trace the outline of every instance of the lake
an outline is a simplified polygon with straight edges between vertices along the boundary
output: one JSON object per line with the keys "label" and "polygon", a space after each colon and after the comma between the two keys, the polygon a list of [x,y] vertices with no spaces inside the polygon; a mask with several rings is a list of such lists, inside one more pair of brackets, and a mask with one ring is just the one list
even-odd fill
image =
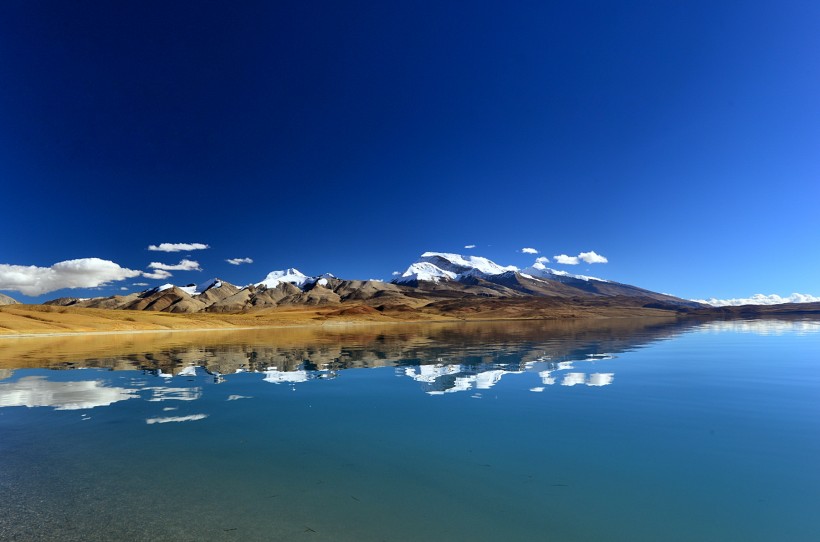
{"label": "lake", "polygon": [[0,491],[4,497],[0,540],[348,540],[743,541],[818,540],[817,511],[820,500],[820,321],[698,321],[615,319],[598,321],[481,323],[307,328],[280,330],[0,339]]}

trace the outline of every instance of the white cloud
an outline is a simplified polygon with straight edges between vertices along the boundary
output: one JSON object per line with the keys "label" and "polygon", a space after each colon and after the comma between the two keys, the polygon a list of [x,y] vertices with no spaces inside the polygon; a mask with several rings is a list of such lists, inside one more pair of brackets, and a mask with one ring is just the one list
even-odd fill
{"label": "white cloud", "polygon": [[146,286],[150,285],[147,283],[140,282],[136,283],[132,283],[133,286]]}
{"label": "white cloud", "polygon": [[583,252],[578,255],[579,259],[589,264],[600,263],[608,263],[608,259],[605,257],[594,252],[593,250],[589,252]]}
{"label": "white cloud", "polygon": [[122,280],[139,276],[141,272],[121,267],[112,261],[95,258],[83,258],[59,262],[49,267],[26,266],[5,264],[0,264],[0,290],[14,290],[30,296],[35,296],[65,288],[90,288],[106,285],[110,282]]}
{"label": "white cloud", "polygon": [[528,254],[538,254],[539,252],[537,249],[528,247],[526,247],[519,250],[523,253]]}
{"label": "white cloud", "polygon": [[250,258],[234,258],[232,259],[226,259],[225,261],[230,264],[234,265],[249,264],[253,263],[253,260]]}
{"label": "white cloud", "polygon": [[575,265],[579,264],[579,260],[577,256],[570,256],[563,254],[555,255],[554,258],[555,262],[559,264],[570,265]]}
{"label": "white cloud", "polygon": [[149,273],[143,271],[142,276],[149,279],[159,280],[163,280],[172,276],[172,273],[162,270],[158,270]]}
{"label": "white cloud", "polygon": [[465,245],[464,248],[467,249],[472,249],[476,247],[476,245],[472,244],[468,245]]}
{"label": "white cloud", "polygon": [[549,259],[546,257],[542,257],[544,256],[536,258],[536,262],[539,263],[549,263]]}
{"label": "white cloud", "polygon": [[202,250],[210,248],[210,245],[199,243],[162,243],[158,245],[150,245],[147,249],[151,251],[172,252],[190,251],[197,250]]}
{"label": "white cloud", "polygon": [[130,289],[127,287],[120,287],[121,292],[122,291],[126,291]]}
{"label": "white cloud", "polygon": [[179,264],[173,265],[164,264],[159,262],[151,262],[148,267],[156,270],[173,271],[201,271],[200,264],[196,261],[182,259]]}
{"label": "white cloud", "polygon": [[392,274],[393,276],[397,276],[401,275],[401,272],[399,271],[393,271]]}
{"label": "white cloud", "polygon": [[556,263],[567,265],[577,265],[582,261],[589,264],[600,263],[609,263],[607,258],[592,251],[588,252],[583,252],[575,256],[571,256],[564,254],[553,256]]}
{"label": "white cloud", "polygon": [[698,302],[714,306],[730,306],[753,305],[771,305],[791,303],[801,303],[820,302],[820,297],[809,294],[794,293],[789,296],[783,297],[776,294],[764,295],[766,294],[755,294],[748,298],[716,299],[717,298],[691,300]]}

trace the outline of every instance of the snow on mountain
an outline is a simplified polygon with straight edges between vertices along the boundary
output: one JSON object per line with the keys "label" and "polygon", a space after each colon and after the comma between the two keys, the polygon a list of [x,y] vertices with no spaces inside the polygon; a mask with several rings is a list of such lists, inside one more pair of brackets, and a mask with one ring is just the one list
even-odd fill
{"label": "snow on mountain", "polygon": [[398,284],[419,281],[427,281],[438,282],[442,280],[459,280],[470,277],[482,278],[501,275],[505,273],[518,273],[526,279],[549,279],[553,280],[570,279],[589,281],[610,282],[600,278],[575,274],[548,268],[542,262],[536,261],[531,267],[521,270],[514,266],[502,266],[486,258],[477,256],[463,256],[458,254],[435,252],[425,252],[421,256],[419,261],[413,264],[399,277],[391,281]]}
{"label": "snow on mountain", "polygon": [[[177,288],[192,296],[200,294],[213,287],[219,288],[222,284],[222,280],[215,278],[197,285],[181,286],[177,287]],[[148,291],[160,292],[175,287],[175,284],[167,283]]]}
{"label": "snow on mountain", "polygon": [[391,281],[398,284],[419,281],[427,281],[438,282],[442,280],[457,280],[462,277],[471,276],[476,276],[480,278],[484,276],[496,275],[519,270],[514,266],[501,266],[486,258],[475,256],[466,257],[458,254],[434,252],[425,252],[421,256],[419,261],[411,264],[401,276]]}
{"label": "snow on mountain", "polygon": [[197,293],[202,293],[206,291],[211,288],[218,288],[222,286],[222,282],[219,278],[214,278],[207,281],[197,285],[196,289]]}
{"label": "snow on mountain", "polygon": [[458,254],[433,252],[426,252],[421,255],[420,262],[428,262],[444,270],[457,274],[465,273],[470,270],[476,270],[486,275],[496,275],[511,271],[516,271],[519,269],[514,266],[501,266],[486,258],[475,256],[463,256]]}
{"label": "snow on mountain", "polygon": [[606,280],[590,276],[573,274],[563,271],[552,269],[545,266],[542,262],[536,261],[532,266],[522,270],[522,275],[528,278],[532,277],[536,277],[552,279],[561,278],[569,278],[587,281],[610,282]]}
{"label": "snow on mountain", "polygon": [[418,262],[410,265],[406,271],[399,277],[393,280],[394,283],[407,283],[417,281],[425,281],[438,282],[443,279],[454,280],[457,275],[453,272],[444,270],[433,264],[428,262]]}
{"label": "snow on mountain", "polygon": [[285,270],[279,270],[270,272],[262,281],[255,284],[258,286],[264,286],[268,288],[274,288],[281,283],[290,283],[302,289],[305,285],[313,280],[312,278],[305,275],[295,268],[290,268]]}
{"label": "snow on mountain", "polygon": [[327,288],[330,279],[337,279],[332,273],[325,273],[321,275],[311,277],[304,274],[294,268],[290,268],[286,270],[279,270],[270,272],[262,282],[256,283],[256,286],[264,286],[268,288],[274,288],[280,284],[286,282],[292,284],[301,289],[304,290],[306,286],[317,284]]}

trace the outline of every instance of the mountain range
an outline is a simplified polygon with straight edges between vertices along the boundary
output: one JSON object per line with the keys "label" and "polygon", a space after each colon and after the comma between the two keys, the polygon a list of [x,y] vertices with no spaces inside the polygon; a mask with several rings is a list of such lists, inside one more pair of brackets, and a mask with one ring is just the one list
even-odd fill
{"label": "mountain range", "polygon": [[238,286],[220,278],[183,286],[167,284],[132,294],[88,299],[65,297],[43,303],[50,305],[113,309],[159,311],[175,313],[215,312],[220,313],[239,313],[286,307],[315,306],[338,307],[341,314],[404,313],[416,311],[439,314],[531,317],[540,315],[545,310],[603,307],[643,308],[672,311],[702,307],[699,303],[608,280],[554,270],[537,261],[533,266],[520,270],[512,266],[501,266],[486,258],[439,252],[426,252],[400,276],[389,282],[374,280],[344,280],[330,274],[308,276],[293,268],[270,273],[259,282],[244,286]]}

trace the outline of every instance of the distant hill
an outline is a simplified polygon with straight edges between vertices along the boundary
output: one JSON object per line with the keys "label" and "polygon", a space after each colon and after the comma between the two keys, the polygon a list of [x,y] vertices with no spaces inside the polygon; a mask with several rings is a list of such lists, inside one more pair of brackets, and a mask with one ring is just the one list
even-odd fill
{"label": "distant hill", "polygon": [[219,313],[243,313],[279,307],[318,306],[339,306],[343,312],[350,303],[382,314],[418,311],[440,315],[473,315],[480,312],[488,317],[533,317],[556,311],[571,313],[573,308],[586,309],[593,307],[668,310],[696,309],[703,306],[698,303],[624,284],[550,269],[537,262],[530,268],[519,270],[512,266],[501,266],[485,258],[446,253],[427,252],[402,275],[390,283],[374,280],[344,280],[329,274],[310,277],[293,268],[271,272],[260,282],[242,287],[219,278],[184,286],[167,284],[129,295],[87,299],[61,298],[44,303],[50,305],[182,313],[214,312]]}
{"label": "distant hill", "polygon": [[8,305],[19,304],[19,302],[12,298],[8,296],[1,293],[0,294],[0,305]]}

